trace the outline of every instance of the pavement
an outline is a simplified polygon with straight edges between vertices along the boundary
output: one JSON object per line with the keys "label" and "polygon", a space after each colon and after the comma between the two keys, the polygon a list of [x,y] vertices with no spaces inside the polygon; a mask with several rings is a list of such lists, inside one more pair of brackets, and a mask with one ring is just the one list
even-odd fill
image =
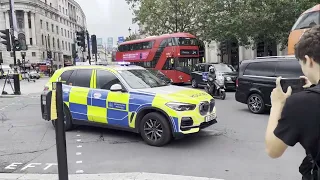
{"label": "pavement", "polygon": [[[114,179],[143,180],[152,179],[175,180],[181,179],[190,180],[198,178],[197,180],[211,179],[234,180],[252,180],[261,179],[265,180],[286,179],[301,179],[298,168],[305,154],[303,149],[299,144],[294,148],[289,148],[280,159],[270,159],[265,152],[264,137],[268,118],[268,114],[258,115],[249,112],[246,105],[238,103],[234,100],[234,92],[228,92],[225,100],[216,100],[218,123],[196,134],[173,141],[165,147],[154,147],[146,145],[137,134],[101,128],[78,126],[72,131],[66,133],[68,164],[68,171],[71,179]],[[57,179],[57,161],[55,141],[55,132],[50,122],[41,119],[39,93],[32,93],[27,96],[21,96],[14,98],[0,98],[0,142],[0,179]],[[45,85],[38,82],[38,86]]]}
{"label": "pavement", "polygon": [[[7,95],[2,95],[2,91],[5,83],[5,80],[4,79],[0,79],[0,98],[9,98],[21,96],[27,96],[31,94],[37,94],[41,93],[44,88],[44,85],[48,82],[49,78],[45,77],[46,78],[41,78],[37,80],[28,82],[29,81],[25,80],[20,81],[20,87],[21,95],[12,95],[14,91],[13,90],[10,85],[10,84],[7,83],[5,86],[4,91],[5,91],[9,94]],[[11,80],[12,87],[14,87],[13,80]]]}

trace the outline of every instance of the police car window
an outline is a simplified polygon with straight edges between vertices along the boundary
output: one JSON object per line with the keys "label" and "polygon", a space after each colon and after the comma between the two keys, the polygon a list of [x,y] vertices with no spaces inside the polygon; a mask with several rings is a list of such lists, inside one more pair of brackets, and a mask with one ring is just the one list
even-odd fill
{"label": "police car window", "polygon": [[92,71],[91,69],[81,69],[74,71],[67,82],[68,85],[83,87],[87,87],[88,88],[90,87],[90,83],[91,79]]}
{"label": "police car window", "polygon": [[168,84],[163,80],[157,77],[147,70],[143,69],[135,69],[133,70],[124,70],[118,71],[119,73],[122,77],[128,84],[131,88],[136,89],[141,89],[158,87],[165,86]]}
{"label": "police car window", "polygon": [[97,70],[97,88],[99,89],[110,90],[111,86],[115,84],[121,84],[118,78],[112,73],[106,70]]}
{"label": "police car window", "polygon": [[60,77],[61,79],[61,81],[63,81],[67,82],[68,81],[70,77],[73,72],[73,70],[68,70],[70,71],[66,71],[62,73]]}

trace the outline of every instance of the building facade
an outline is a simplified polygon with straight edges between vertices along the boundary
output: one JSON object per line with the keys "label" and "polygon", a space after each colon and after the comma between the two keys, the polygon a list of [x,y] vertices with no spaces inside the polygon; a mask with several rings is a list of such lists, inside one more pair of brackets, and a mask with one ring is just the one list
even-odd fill
{"label": "building facade", "polygon": [[[14,7],[17,20],[17,32],[15,32],[15,36],[20,42],[22,46],[27,45],[28,49],[21,52],[26,52],[26,60],[30,63],[48,62],[47,57],[47,51],[52,51],[52,61],[55,68],[59,68],[64,66],[65,62],[72,62],[72,44],[75,43],[76,37],[76,31],[85,30],[86,28],[86,16],[78,3],[73,0],[14,0]],[[2,0],[0,3],[0,29],[10,29],[9,18],[9,0]],[[5,65],[6,64],[13,64],[13,56],[11,52],[7,52],[5,46],[1,44],[1,54]],[[81,52],[77,46],[78,56],[82,59],[86,59],[87,55],[86,53],[78,53]],[[17,59],[21,59],[21,53],[16,51]]]}

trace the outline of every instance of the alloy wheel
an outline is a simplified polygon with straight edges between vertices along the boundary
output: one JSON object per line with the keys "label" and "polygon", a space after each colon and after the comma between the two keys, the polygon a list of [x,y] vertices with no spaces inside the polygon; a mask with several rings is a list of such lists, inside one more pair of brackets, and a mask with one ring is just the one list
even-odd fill
{"label": "alloy wheel", "polygon": [[144,132],[148,139],[152,141],[157,141],[161,139],[162,138],[163,130],[161,123],[157,120],[152,119],[148,119],[144,125]]}
{"label": "alloy wheel", "polygon": [[249,102],[248,104],[251,111],[256,113],[260,111],[262,107],[262,100],[257,96],[254,95],[249,98]]}

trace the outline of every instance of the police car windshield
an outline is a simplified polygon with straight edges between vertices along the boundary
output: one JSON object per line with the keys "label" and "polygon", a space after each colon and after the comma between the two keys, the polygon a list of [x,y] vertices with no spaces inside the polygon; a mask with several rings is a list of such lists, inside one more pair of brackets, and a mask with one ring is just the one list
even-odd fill
{"label": "police car windshield", "polygon": [[149,71],[144,69],[135,69],[131,70],[122,70],[118,71],[119,73],[122,77],[128,84],[131,88],[136,89],[154,88],[155,87],[167,86],[167,83],[159,78],[157,77]]}

